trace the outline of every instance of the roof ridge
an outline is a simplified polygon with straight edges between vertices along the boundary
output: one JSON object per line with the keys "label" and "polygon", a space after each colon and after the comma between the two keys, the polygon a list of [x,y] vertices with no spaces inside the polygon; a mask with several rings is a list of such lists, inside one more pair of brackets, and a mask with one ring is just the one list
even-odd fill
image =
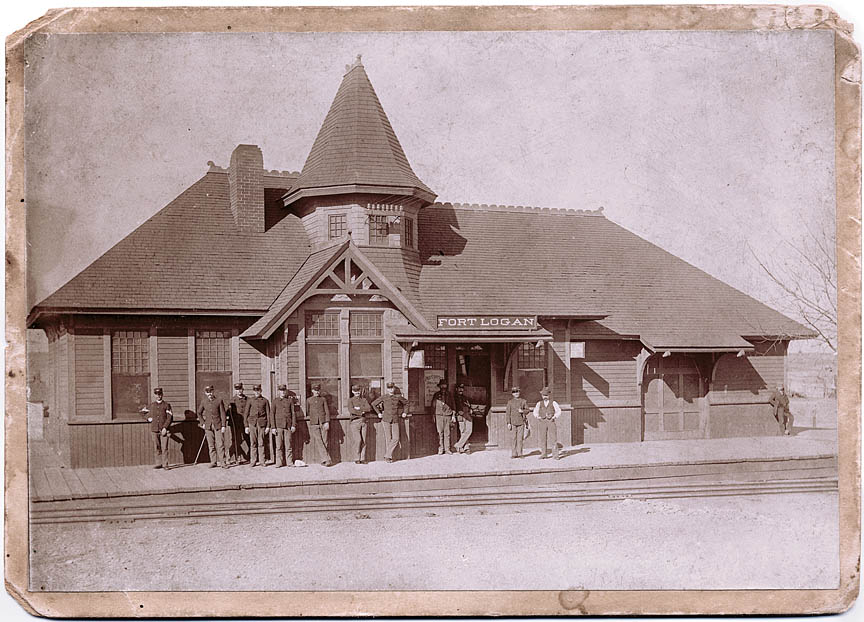
{"label": "roof ridge", "polygon": [[[296,177],[300,175],[300,171],[280,170],[275,169],[269,170],[264,168],[262,173],[266,176],[287,177]],[[224,167],[217,165],[211,160],[207,162],[208,169],[207,173],[229,173],[229,167]]]}
{"label": "roof ridge", "polygon": [[437,202],[429,207],[448,207],[457,209],[476,211],[552,214],[557,215],[563,214],[572,215],[588,215],[604,217],[603,212],[605,207],[599,206],[596,210],[584,209],[549,207],[526,206],[520,205],[509,205],[466,203]]}

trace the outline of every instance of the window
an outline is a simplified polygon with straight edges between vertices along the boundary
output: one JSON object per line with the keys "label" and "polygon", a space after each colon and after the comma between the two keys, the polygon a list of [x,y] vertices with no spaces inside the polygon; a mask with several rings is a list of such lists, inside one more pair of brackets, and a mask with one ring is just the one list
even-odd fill
{"label": "window", "polygon": [[196,371],[231,371],[230,343],[231,333],[226,331],[196,331]]}
{"label": "window", "polygon": [[339,319],[339,312],[310,312],[306,314],[306,320],[307,338],[312,337],[333,337],[337,338],[340,336]]}
{"label": "window", "polygon": [[384,215],[369,214],[369,237],[371,245],[387,245],[388,241],[389,228],[388,223],[388,217]]}
{"label": "window", "polygon": [[352,312],[350,316],[350,335],[353,337],[378,337],[382,336],[382,314],[375,312]]}
{"label": "window", "polygon": [[329,237],[330,240],[339,238],[347,234],[347,218],[346,214],[331,214],[328,221]]}
{"label": "window", "polygon": [[430,344],[423,344],[424,356],[424,366],[427,369],[442,370],[447,370],[447,359],[446,346],[444,345]]}
{"label": "window", "polygon": [[403,238],[402,236],[403,247],[408,248],[414,248],[414,225],[413,218],[403,217]]}
{"label": "window", "polygon": [[534,343],[521,343],[519,346],[517,367],[521,370],[546,369],[546,348],[544,343],[541,347],[536,347]]}
{"label": "window", "polygon": [[311,385],[316,384],[321,384],[321,395],[327,399],[331,412],[331,416],[337,415],[339,411],[341,402],[341,395],[339,365],[339,344],[333,343],[306,343],[306,392],[307,396],[311,395]]}
{"label": "window", "polygon": [[351,343],[349,351],[350,382],[360,386],[361,394],[371,401],[380,396],[383,379],[383,370],[382,343]]}
{"label": "window", "polygon": [[145,331],[113,331],[111,340],[112,404],[113,417],[138,417],[141,409],[149,403],[150,392],[149,347],[149,333]]}
{"label": "window", "polygon": [[521,387],[521,396],[531,403],[540,399],[540,391],[547,383],[547,364],[546,343],[537,348],[534,342],[528,342],[517,345],[516,352],[512,354],[508,367],[508,372],[505,376],[508,380],[505,384],[505,390],[509,390],[511,384]]}

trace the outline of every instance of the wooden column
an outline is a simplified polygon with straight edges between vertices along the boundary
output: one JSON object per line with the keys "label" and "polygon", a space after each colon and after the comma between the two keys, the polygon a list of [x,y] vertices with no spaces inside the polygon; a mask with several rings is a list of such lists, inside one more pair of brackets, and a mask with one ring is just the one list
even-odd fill
{"label": "wooden column", "polygon": [[188,383],[189,409],[193,411],[197,411],[196,394],[196,367],[195,344],[195,329],[189,328],[187,334],[187,344],[188,348],[187,357]]}
{"label": "wooden column", "polygon": [[[340,377],[339,390],[341,394],[340,401],[344,403],[347,396],[351,395],[350,388],[351,381],[349,360],[350,340],[350,313],[348,309],[341,309],[339,313],[340,338],[339,349],[339,371]],[[346,272],[346,280],[349,280],[350,272]]]}
{"label": "wooden column", "polygon": [[232,330],[231,345],[230,343],[231,351],[232,386],[232,388],[234,383],[240,382],[240,364],[239,341],[239,332],[236,328]]}
{"label": "wooden column", "polygon": [[113,419],[112,390],[112,376],[111,372],[112,366],[111,341],[111,331],[107,328],[103,328],[103,373],[104,395],[104,408],[106,421]]}
{"label": "wooden column", "polygon": [[[150,394],[152,394],[152,390],[160,385],[159,382],[158,355],[158,342],[157,329],[154,325],[149,331],[148,345],[149,355],[150,387]],[[149,394],[146,400],[150,400]]]}
{"label": "wooden column", "polygon": [[[298,343],[298,391],[301,407],[305,413],[306,407],[306,361],[305,338],[305,321],[301,321],[298,325],[297,341]],[[301,315],[301,320],[304,318]]]}

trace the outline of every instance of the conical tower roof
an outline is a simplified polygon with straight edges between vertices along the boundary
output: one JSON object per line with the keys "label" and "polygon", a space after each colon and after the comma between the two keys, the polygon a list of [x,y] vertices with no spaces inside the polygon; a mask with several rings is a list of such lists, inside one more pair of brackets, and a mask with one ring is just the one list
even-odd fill
{"label": "conical tower roof", "polygon": [[357,61],[348,67],[334,100],[317,136],[299,178],[286,195],[283,202],[288,205],[305,196],[316,196],[354,192],[367,192],[394,195],[415,196],[431,204],[436,196],[415,174],[378,99],[358,55]]}

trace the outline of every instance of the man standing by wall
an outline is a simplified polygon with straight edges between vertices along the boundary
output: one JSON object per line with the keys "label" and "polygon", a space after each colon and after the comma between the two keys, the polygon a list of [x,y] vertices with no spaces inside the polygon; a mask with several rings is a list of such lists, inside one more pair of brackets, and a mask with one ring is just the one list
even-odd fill
{"label": "man standing by wall", "polygon": [[204,430],[208,445],[210,464],[210,468],[215,468],[220,461],[223,468],[228,468],[223,435],[226,428],[226,410],[223,400],[215,397],[213,385],[207,385],[205,389],[205,399],[198,409],[199,424]]}
{"label": "man standing by wall", "polygon": [[169,431],[173,415],[170,404],[163,400],[163,390],[159,387],[154,389],[155,400],[146,408],[142,410],[149,415],[148,419],[154,440],[155,452],[155,469],[162,468],[169,470],[168,455]]}
{"label": "man standing by wall", "polygon": [[360,385],[354,385],[351,387],[352,395],[349,401],[349,412],[350,420],[349,425],[352,448],[352,453],[356,464],[365,464],[364,455],[366,451],[366,426],[365,415],[372,411],[372,407],[366,398],[360,395]]}
{"label": "man standing by wall", "polygon": [[510,390],[512,396],[507,405],[505,417],[508,431],[513,435],[510,443],[511,447],[511,458],[521,458],[523,450],[523,437],[527,422],[528,405],[525,399],[521,397],[521,392],[519,387],[514,387]]}
{"label": "man standing by wall", "polygon": [[229,405],[229,422],[232,434],[233,442],[233,446],[229,449],[233,454],[233,459],[238,463],[242,460],[248,460],[249,454],[243,450],[242,446],[245,440],[241,432],[245,425],[244,417],[248,406],[249,397],[244,394],[244,388],[242,383],[234,383],[235,394]]}
{"label": "man standing by wall", "polygon": [[245,417],[245,431],[249,434],[250,442],[250,467],[264,466],[265,460],[264,446],[270,430],[269,426],[270,410],[269,401],[262,396],[261,385],[259,384],[252,387],[256,395],[248,401]]}
{"label": "man standing by wall", "polygon": [[451,404],[451,400],[447,391],[447,380],[441,379],[438,383],[439,390],[432,396],[432,404],[439,441],[438,455],[452,454],[450,442],[450,427],[451,419],[455,419],[455,412]]}
{"label": "man standing by wall", "polygon": [[552,446],[553,455],[556,460],[560,459],[557,440],[557,426],[556,421],[560,417],[562,412],[558,403],[551,399],[549,387],[541,389],[541,399],[534,408],[533,415],[537,420],[538,443],[541,451],[541,459],[549,458],[547,442],[551,442]]}
{"label": "man standing by wall", "polygon": [[781,429],[785,435],[791,435],[793,424],[793,417],[790,411],[789,404],[789,399],[785,391],[784,386],[780,385],[772,393],[769,402],[773,408],[773,414],[780,425]]}
{"label": "man standing by wall", "polygon": [[332,462],[329,453],[328,444],[330,415],[329,408],[327,401],[321,394],[321,384],[314,384],[311,388],[313,395],[307,399],[306,405],[307,411],[310,442],[316,448],[319,455],[324,456],[321,462],[324,466],[331,466]]}
{"label": "man standing by wall", "polygon": [[471,405],[464,394],[464,384],[461,383],[456,386],[456,391],[454,398],[455,409],[461,434],[460,438],[454,445],[459,453],[469,453],[469,448],[468,442],[473,430],[473,423],[472,418]]}
{"label": "man standing by wall", "polygon": [[[293,466],[293,454],[291,441],[292,435],[296,429],[296,416],[292,397],[288,395],[287,385],[282,384],[278,386],[279,395],[274,401],[271,411],[270,428],[275,440],[275,455],[276,469],[286,465]],[[283,444],[284,446],[284,460],[283,457]]]}
{"label": "man standing by wall", "polygon": [[404,397],[395,394],[396,388],[394,382],[387,382],[386,387],[386,394],[375,400],[372,405],[378,412],[378,416],[382,421],[385,440],[385,459],[387,463],[393,463],[393,454],[400,441],[399,419],[406,417],[405,408],[408,403]]}

